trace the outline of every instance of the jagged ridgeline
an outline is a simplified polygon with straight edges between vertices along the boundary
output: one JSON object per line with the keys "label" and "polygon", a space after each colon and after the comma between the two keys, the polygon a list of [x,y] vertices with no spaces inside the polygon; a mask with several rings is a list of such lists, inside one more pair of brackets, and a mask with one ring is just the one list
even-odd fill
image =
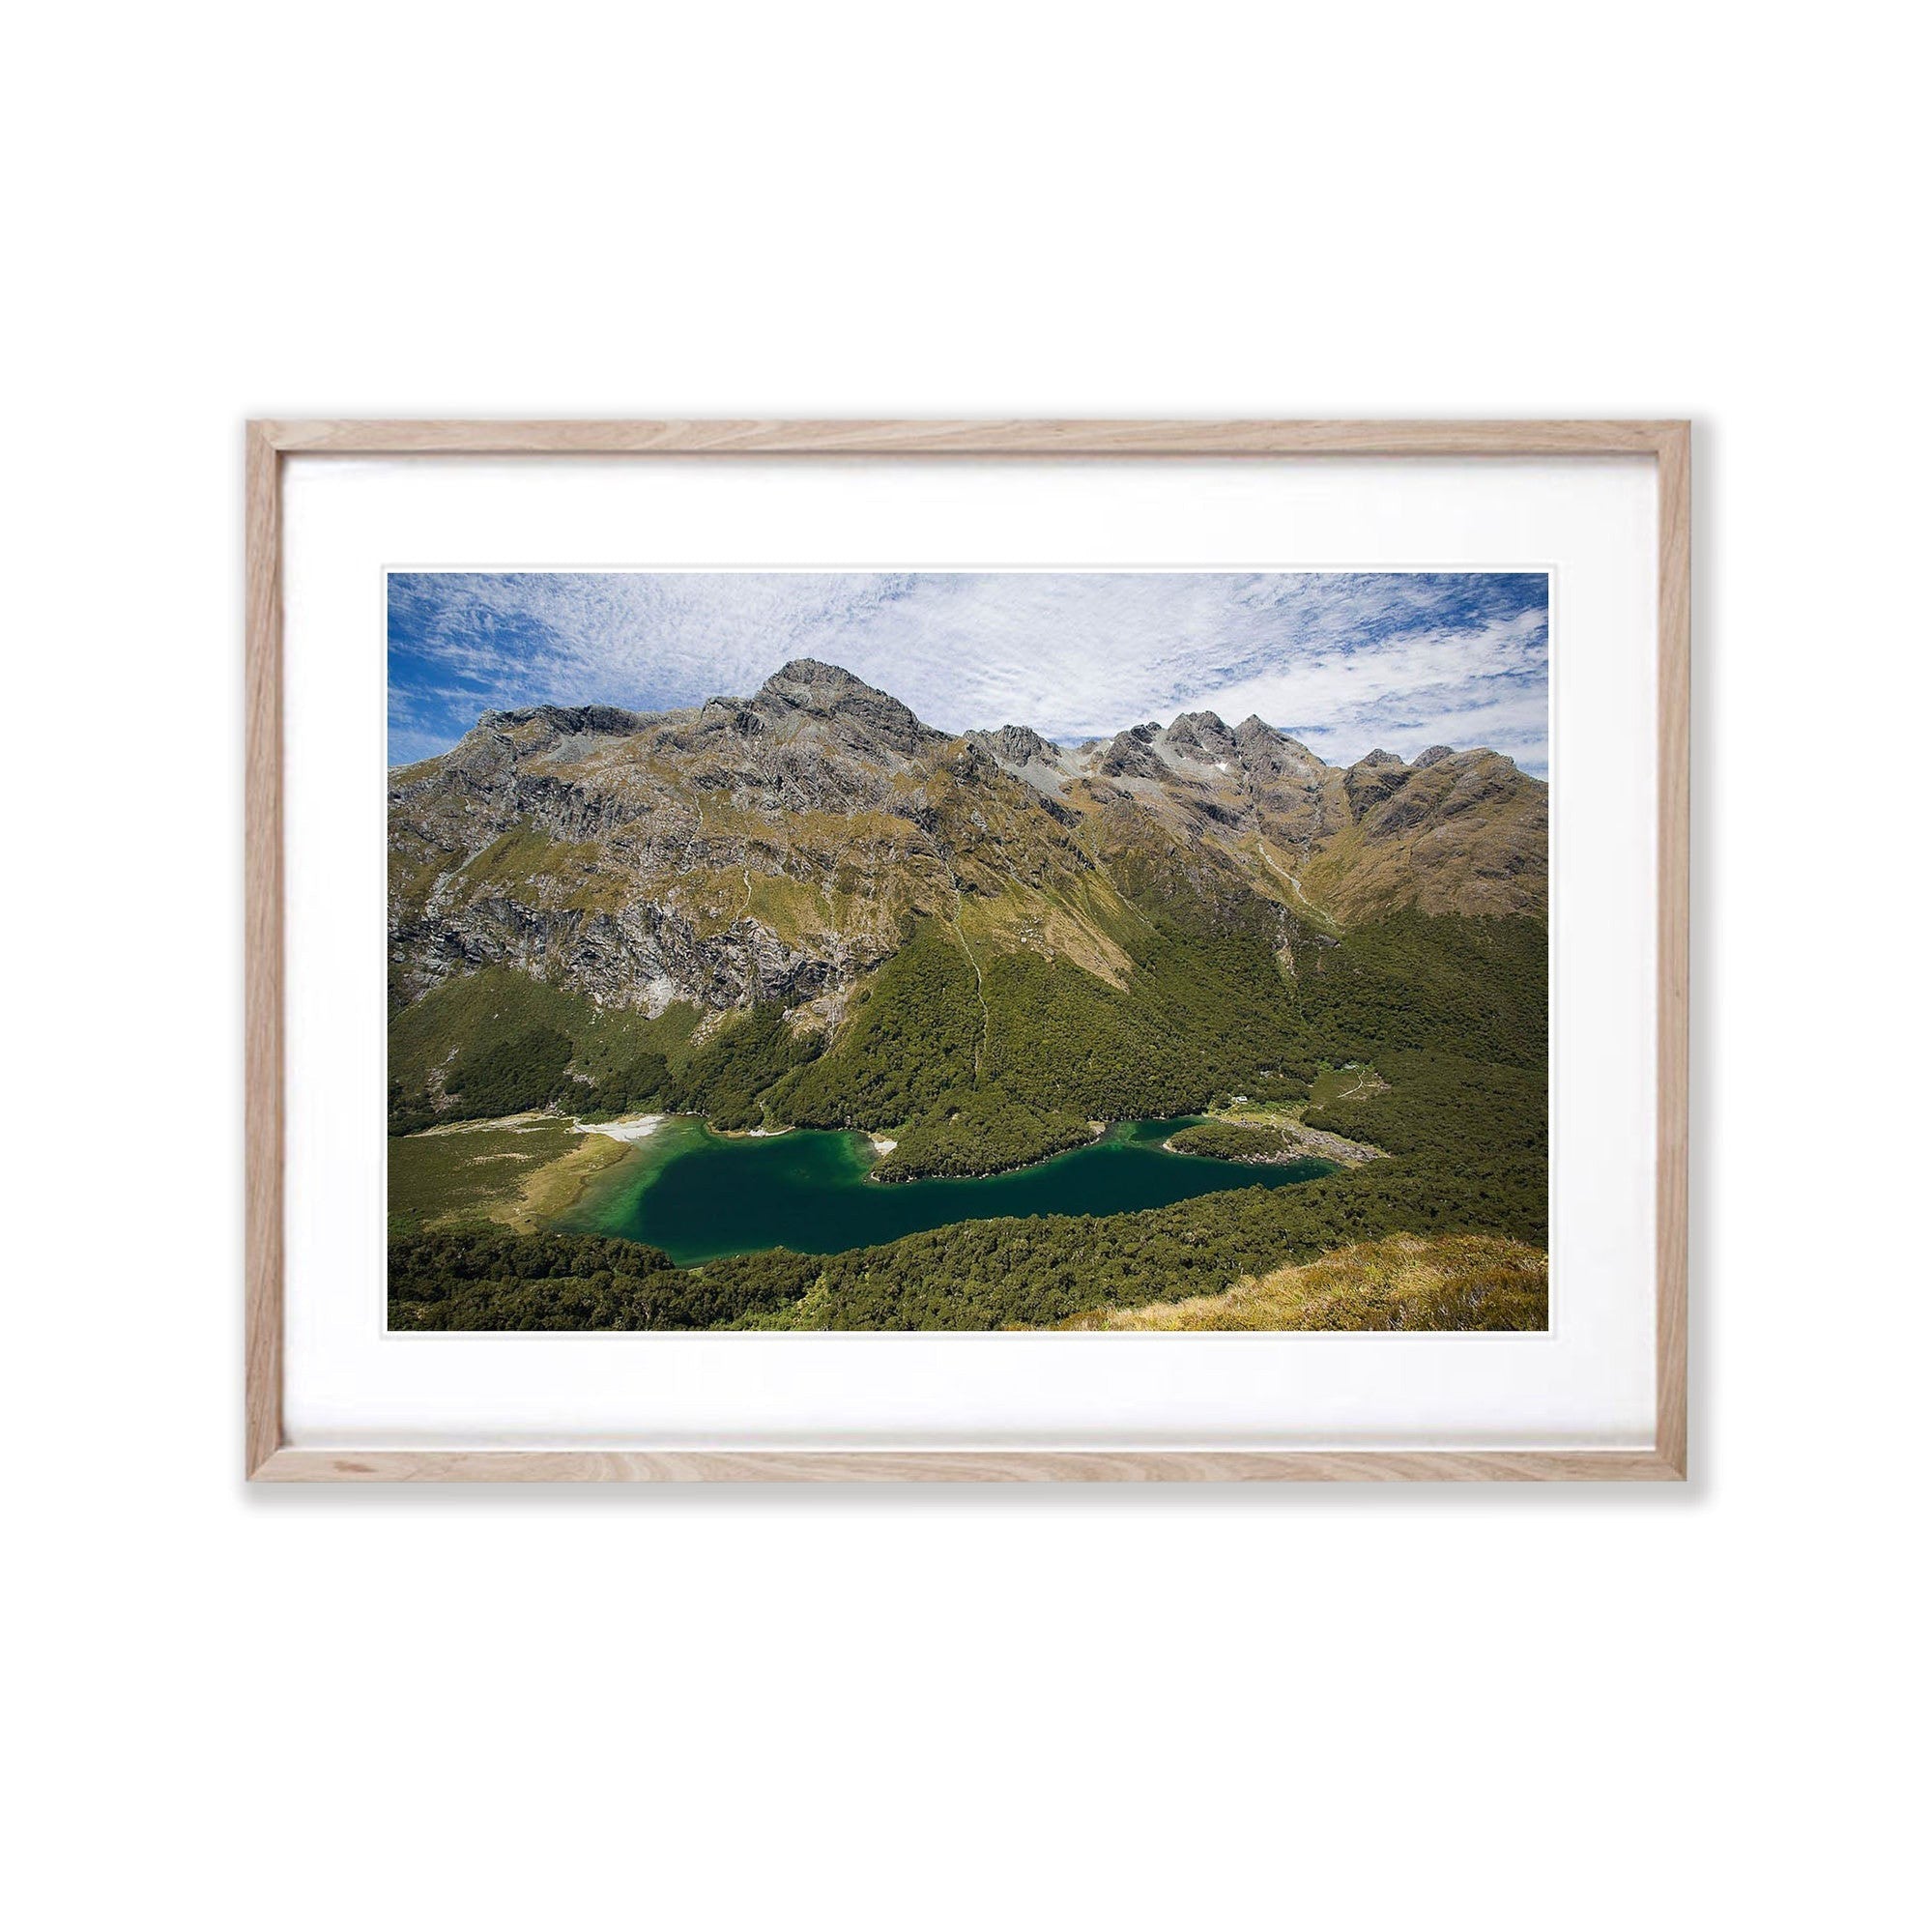
{"label": "jagged ridgeline", "polygon": [[1255,717],[1232,728],[1205,713],[1067,748],[1018,726],[948,735],[840,668],[800,659],[749,698],[651,716],[597,706],[488,712],[455,749],[389,775],[390,1117],[395,1131],[559,1104],[579,1114],[658,1108],[702,1112],[719,1126],[851,1126],[894,1135],[881,1178],[1015,1167],[1091,1137],[1088,1122],[1188,1112],[1227,1094],[1297,1099],[1319,1067],[1407,1051],[1539,1074],[1545,1054],[1546,787],[1493,752],[1436,747],[1408,764],[1382,751],[1339,769]]}

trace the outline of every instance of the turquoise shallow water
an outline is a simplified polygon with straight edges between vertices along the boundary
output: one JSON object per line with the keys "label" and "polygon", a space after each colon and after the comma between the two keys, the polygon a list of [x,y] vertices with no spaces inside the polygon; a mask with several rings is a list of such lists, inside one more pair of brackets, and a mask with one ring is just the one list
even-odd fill
{"label": "turquoise shallow water", "polygon": [[883,1183],[867,1180],[875,1154],[863,1134],[801,1131],[759,1139],[721,1136],[694,1118],[670,1120],[597,1181],[563,1225],[574,1230],[618,1235],[659,1247],[680,1265],[777,1247],[820,1254],[889,1241],[908,1233],[962,1221],[1010,1216],[1104,1215],[1161,1206],[1201,1195],[1240,1188],[1293,1185],[1335,1170],[1327,1162],[1312,1159],[1277,1167],[1243,1166],[1166,1152],[1159,1143],[1188,1120],[1140,1121],[1118,1124],[1102,1140],[1015,1172],[979,1178]]}

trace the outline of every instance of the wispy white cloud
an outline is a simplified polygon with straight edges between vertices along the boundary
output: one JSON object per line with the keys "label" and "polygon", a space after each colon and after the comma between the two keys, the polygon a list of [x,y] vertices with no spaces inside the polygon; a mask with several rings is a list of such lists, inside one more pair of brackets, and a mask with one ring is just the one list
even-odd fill
{"label": "wispy white cloud", "polygon": [[390,578],[390,710],[392,757],[409,759],[452,743],[485,707],[533,703],[612,703],[649,710],[695,705],[713,695],[747,695],[786,659],[806,654],[842,664],[948,731],[1019,722],[1067,742],[1191,709],[1216,709],[1232,723],[1253,710],[1338,763],[1381,746],[1409,756],[1432,742],[1490,744],[1535,771],[1547,769],[1547,579],[1518,574],[942,573],[411,573]]}

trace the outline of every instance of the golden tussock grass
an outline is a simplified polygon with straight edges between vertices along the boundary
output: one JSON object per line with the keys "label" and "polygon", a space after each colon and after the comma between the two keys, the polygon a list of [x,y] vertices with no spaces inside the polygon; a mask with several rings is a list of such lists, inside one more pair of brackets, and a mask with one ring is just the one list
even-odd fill
{"label": "golden tussock grass", "polygon": [[1260,1278],[1244,1277],[1224,1293],[1134,1308],[1091,1311],[1060,1324],[1063,1328],[1151,1331],[1336,1330],[1545,1330],[1548,1322],[1548,1256],[1539,1249],[1499,1236],[1472,1234],[1428,1238],[1402,1233],[1339,1250],[1304,1264],[1280,1268]]}

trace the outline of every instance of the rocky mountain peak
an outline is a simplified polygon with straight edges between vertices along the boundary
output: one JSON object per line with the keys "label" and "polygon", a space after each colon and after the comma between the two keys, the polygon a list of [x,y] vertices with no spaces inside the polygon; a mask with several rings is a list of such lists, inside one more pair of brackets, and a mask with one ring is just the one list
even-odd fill
{"label": "rocky mountain peak", "polygon": [[1258,715],[1251,714],[1231,733],[1238,756],[1248,772],[1264,779],[1290,779],[1312,784],[1326,768],[1324,761],[1301,742],[1263,721]]}
{"label": "rocky mountain peak", "polygon": [[908,757],[946,735],[925,726],[908,706],[841,667],[809,658],[790,660],[763,683],[751,707],[772,719],[804,718],[836,722],[861,737]]}
{"label": "rocky mountain peak", "polygon": [[886,694],[869,685],[845,668],[807,657],[790,660],[767,678],[757,694],[758,699],[775,698],[806,709],[831,710],[840,702],[852,697],[886,698]]}
{"label": "rocky mountain peak", "polygon": [[1378,747],[1347,768],[1343,781],[1344,791],[1352,812],[1358,820],[1390,798],[1416,774],[1399,757]]}
{"label": "rocky mountain peak", "polygon": [[1236,736],[1219,716],[1211,711],[1184,713],[1176,718],[1167,735],[1168,746],[1176,753],[1210,763],[1226,760],[1238,749]]}
{"label": "rocky mountain peak", "polygon": [[1059,748],[1025,726],[1008,725],[994,731],[974,731],[965,735],[970,739],[985,746],[1003,764],[1022,766],[1036,761],[1050,761],[1056,755]]}
{"label": "rocky mountain peak", "polygon": [[1147,722],[1119,733],[1108,743],[1096,768],[1101,775],[1108,777],[1125,777],[1136,776],[1159,778],[1167,768],[1152,748],[1161,729],[1157,723]]}
{"label": "rocky mountain peak", "polygon": [[1437,744],[1427,748],[1414,762],[1416,769],[1425,768],[1454,755],[1453,747]]}

